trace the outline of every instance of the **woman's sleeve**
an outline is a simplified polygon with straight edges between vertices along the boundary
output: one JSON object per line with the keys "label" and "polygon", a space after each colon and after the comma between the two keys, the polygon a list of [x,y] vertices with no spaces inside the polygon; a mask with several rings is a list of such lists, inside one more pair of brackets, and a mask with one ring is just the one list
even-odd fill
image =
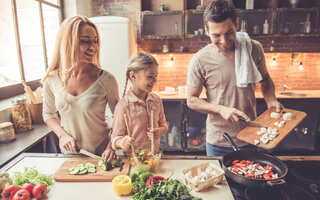
{"label": "woman's sleeve", "polygon": [[55,118],[57,117],[56,114],[57,111],[55,105],[55,97],[52,89],[50,86],[49,80],[48,79],[44,82],[43,87],[43,112],[42,110],[43,120],[46,121],[46,120],[51,118]]}
{"label": "woman's sleeve", "polygon": [[115,151],[116,150],[118,149],[115,144],[116,140],[121,139],[126,135],[126,127],[123,114],[124,115],[126,113],[125,111],[125,107],[120,101],[116,106],[115,108],[113,121],[112,128],[112,133],[111,137],[112,147]]}
{"label": "woman's sleeve", "polygon": [[116,80],[114,76],[110,74],[110,78],[111,77],[107,87],[107,101],[109,105],[109,107],[112,113],[114,114],[115,110],[115,108],[119,100],[119,94],[118,85]]}

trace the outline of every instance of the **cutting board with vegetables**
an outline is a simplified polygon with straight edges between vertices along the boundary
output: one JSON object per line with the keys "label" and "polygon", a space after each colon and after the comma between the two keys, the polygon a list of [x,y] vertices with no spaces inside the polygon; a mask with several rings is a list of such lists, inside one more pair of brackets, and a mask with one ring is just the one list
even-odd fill
{"label": "cutting board with vegetables", "polygon": [[[98,164],[99,160],[94,158],[86,157],[77,157],[75,158],[71,158],[66,160],[59,168],[55,173],[54,175],[54,179],[58,182],[111,182],[114,177],[121,174],[126,175],[128,175],[130,170],[130,164],[129,159],[122,159],[123,164],[121,168],[119,167],[114,168],[108,171],[103,170],[102,168],[98,166]],[[81,164],[86,165],[84,164],[89,163],[89,162],[95,165],[96,169],[96,172],[94,173],[79,174],[73,175],[69,174],[69,169],[73,168],[78,165]]]}
{"label": "cutting board with vegetables", "polygon": [[[263,143],[260,139],[262,135],[258,135],[257,133],[261,130],[259,127],[248,126],[246,127],[237,134],[237,138],[251,144],[255,145],[254,140],[258,140],[260,143],[255,146],[257,146],[261,148],[268,149],[272,149],[276,147],[307,115],[305,112],[284,108],[280,113],[280,119],[275,119],[270,116],[272,112],[275,112],[275,108],[271,108],[269,109],[268,109],[254,120],[254,121],[265,125],[272,128],[276,128],[278,131],[278,136],[277,136],[271,140],[266,144]],[[289,120],[283,120],[282,116],[286,113],[290,113],[289,112],[293,114],[294,118],[295,119]],[[275,122],[279,122],[281,121],[285,121],[285,124],[281,128],[274,124]]]}

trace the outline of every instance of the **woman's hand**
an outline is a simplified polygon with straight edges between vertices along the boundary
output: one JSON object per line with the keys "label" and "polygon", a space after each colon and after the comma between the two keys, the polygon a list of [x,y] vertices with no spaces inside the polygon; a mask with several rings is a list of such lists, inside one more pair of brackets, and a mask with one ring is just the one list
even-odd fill
{"label": "woman's hand", "polygon": [[238,115],[239,116],[243,117],[246,121],[250,121],[250,118],[243,112],[235,108],[230,107],[226,107],[224,106],[220,109],[219,113],[224,119],[231,122],[235,122],[239,121]]}
{"label": "woman's hand", "polygon": [[128,136],[124,136],[121,140],[120,138],[121,142],[120,140],[120,147],[123,151],[127,151],[131,146],[131,145],[133,142],[134,141],[132,137]]}
{"label": "woman's hand", "polygon": [[59,137],[60,145],[67,151],[75,153],[78,153],[76,149],[76,143],[74,138],[69,135],[70,134],[64,133],[66,134],[61,135],[60,139]]}
{"label": "woman's hand", "polygon": [[105,162],[109,162],[113,160],[114,159],[118,159],[118,158],[115,153],[115,152],[112,148],[110,144],[110,142],[107,147],[103,153],[102,154],[102,158],[103,158]]}

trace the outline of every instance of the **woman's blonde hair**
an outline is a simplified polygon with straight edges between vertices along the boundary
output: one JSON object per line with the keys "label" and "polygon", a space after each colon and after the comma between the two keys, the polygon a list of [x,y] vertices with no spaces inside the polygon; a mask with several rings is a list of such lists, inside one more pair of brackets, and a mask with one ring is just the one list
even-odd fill
{"label": "woman's blonde hair", "polygon": [[151,55],[145,52],[139,52],[135,54],[129,59],[129,60],[127,64],[126,79],[123,95],[124,98],[126,91],[128,83],[130,72],[132,71],[136,72],[140,70],[143,70],[149,67],[158,66],[158,63],[156,59]]}
{"label": "woman's blonde hair", "polygon": [[86,24],[93,27],[97,34],[98,38],[98,42],[96,55],[93,60],[93,64],[100,68],[99,56],[100,54],[100,40],[98,31],[94,23],[87,18],[78,16],[76,16],[65,19],[60,26],[56,40],[54,52],[52,60],[46,74],[42,80],[43,83],[52,71],[61,70],[62,78],[62,84],[67,95],[67,84],[69,79],[71,75],[78,63],[80,35],[79,36],[80,28],[82,25]]}

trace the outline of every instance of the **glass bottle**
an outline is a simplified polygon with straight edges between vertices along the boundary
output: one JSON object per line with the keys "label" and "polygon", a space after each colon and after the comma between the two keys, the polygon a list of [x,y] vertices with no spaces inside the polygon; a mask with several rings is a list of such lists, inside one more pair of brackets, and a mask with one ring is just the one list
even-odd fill
{"label": "glass bottle", "polygon": [[310,13],[308,13],[306,22],[305,23],[305,33],[310,33],[311,31],[311,26],[310,17]]}
{"label": "glass bottle", "polygon": [[27,108],[26,101],[25,99],[21,98],[14,98],[16,99],[12,100],[12,106],[11,110],[12,114],[13,124],[16,131],[17,132],[21,132],[29,130],[33,129],[32,128],[32,123],[30,114]]}
{"label": "glass bottle", "polygon": [[241,24],[240,32],[246,32],[247,31],[246,28],[246,22],[247,21],[243,20],[242,19]]}

